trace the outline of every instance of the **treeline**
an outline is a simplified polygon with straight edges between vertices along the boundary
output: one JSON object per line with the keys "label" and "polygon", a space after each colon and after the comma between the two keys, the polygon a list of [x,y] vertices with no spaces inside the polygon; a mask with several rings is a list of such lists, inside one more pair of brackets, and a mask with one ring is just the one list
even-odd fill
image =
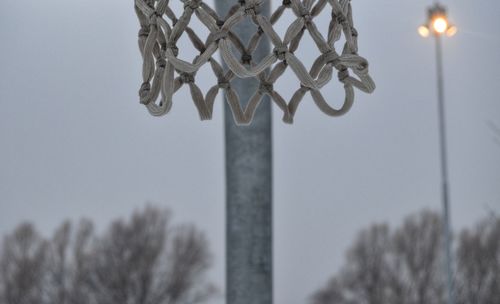
{"label": "treeline", "polygon": [[[346,256],[346,260],[340,272],[333,277],[326,286],[317,292],[312,298],[311,304],[445,304],[447,299],[443,237],[441,216],[435,212],[425,211],[406,218],[400,226],[392,229],[386,224],[376,224],[360,232]],[[453,280],[456,304],[491,304],[500,303],[500,218],[491,216],[480,221],[474,228],[461,231],[455,240],[453,255],[454,267]]]}
{"label": "treeline", "polygon": [[135,212],[128,220],[116,220],[102,233],[97,233],[92,222],[84,219],[76,226],[67,221],[59,227],[52,237],[44,239],[31,223],[20,224],[13,232],[5,237],[2,244],[0,259],[0,304],[156,304],[197,303],[203,302],[213,295],[215,290],[213,286],[207,282],[204,275],[211,263],[211,257],[205,235],[193,226],[172,226],[170,212],[152,207]]}
{"label": "treeline", "polygon": [[[217,293],[216,289],[206,278],[206,273],[212,263],[208,243],[203,233],[191,225],[173,226],[169,211],[153,207],[147,207],[136,212],[128,219],[117,219],[99,234],[90,220],[82,220],[76,225],[65,221],[50,238],[43,237],[31,223],[22,223],[11,233],[4,237],[0,252],[0,304],[188,304],[205,303]],[[446,304],[446,278],[444,270],[445,257],[442,234],[443,228],[440,214],[429,211],[424,211],[407,217],[398,227],[393,229],[387,224],[376,224],[361,231],[347,252],[345,263],[339,272],[322,288],[311,297],[311,304]],[[465,229],[455,235],[453,250],[455,298],[457,304],[500,304],[500,218],[491,216],[479,221],[472,229]]]}

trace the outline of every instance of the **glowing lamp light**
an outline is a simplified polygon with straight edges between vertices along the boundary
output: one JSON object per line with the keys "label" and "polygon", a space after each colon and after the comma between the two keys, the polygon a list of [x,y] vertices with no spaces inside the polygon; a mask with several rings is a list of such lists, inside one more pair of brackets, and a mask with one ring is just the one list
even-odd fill
{"label": "glowing lamp light", "polygon": [[446,34],[449,38],[450,37],[454,36],[457,32],[458,30],[456,26],[451,26],[447,29]]}
{"label": "glowing lamp light", "polygon": [[446,32],[448,28],[448,24],[447,20],[443,17],[438,17],[434,19],[432,23],[432,26],[435,32],[442,34]]}
{"label": "glowing lamp light", "polygon": [[430,35],[430,31],[428,27],[424,25],[423,25],[418,28],[419,35],[420,34],[423,38],[424,36],[424,38],[429,36]]}

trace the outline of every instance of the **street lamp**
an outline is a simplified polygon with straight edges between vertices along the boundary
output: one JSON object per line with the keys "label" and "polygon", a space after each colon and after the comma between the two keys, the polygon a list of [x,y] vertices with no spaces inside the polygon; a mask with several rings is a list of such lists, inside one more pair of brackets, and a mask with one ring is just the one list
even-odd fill
{"label": "street lamp", "polygon": [[418,31],[421,36],[426,37],[433,35],[436,41],[437,75],[438,102],[439,122],[440,146],[441,167],[442,187],[443,219],[443,228],[446,257],[447,286],[448,294],[448,304],[455,304],[454,296],[452,272],[451,241],[451,234],[449,210],[448,175],[446,141],[446,134],[444,98],[443,63],[442,62],[442,36],[445,35],[449,37],[454,36],[457,32],[457,28],[448,21],[446,8],[438,3],[436,3],[428,9],[428,18],[427,23],[419,27]]}
{"label": "street lamp", "polygon": [[445,34],[449,37],[454,36],[457,32],[457,27],[449,23],[447,17],[446,8],[438,3],[428,9],[428,23],[421,25],[418,29],[419,34],[423,37],[428,37],[431,33],[438,37]]}

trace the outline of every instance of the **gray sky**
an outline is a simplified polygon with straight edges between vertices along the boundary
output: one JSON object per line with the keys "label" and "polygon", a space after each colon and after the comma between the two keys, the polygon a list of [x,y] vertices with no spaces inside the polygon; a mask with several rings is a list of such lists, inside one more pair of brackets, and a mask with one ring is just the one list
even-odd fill
{"label": "gray sky", "polygon": [[[115,217],[125,215],[149,202],[171,207],[177,222],[192,221],[207,232],[216,258],[211,277],[222,287],[224,283],[224,192],[222,101],[215,106],[213,121],[201,122],[185,88],[176,96],[171,114],[162,118],[152,118],[138,102],[137,92],[141,81],[141,65],[137,42],[138,25],[131,1],[2,0],[0,7],[0,234],[5,234],[23,219],[33,220],[44,233],[50,233],[65,218],[91,217],[102,227]],[[353,2],[355,23],[360,33],[360,54],[369,59],[371,73],[378,86],[373,96],[358,92],[352,111],[342,118],[330,118],[321,113],[309,97],[301,104],[293,126],[282,124],[279,111],[274,111],[275,303],[301,304],[341,266],[346,248],[358,230],[375,221],[399,222],[403,216],[426,207],[440,210],[440,203],[434,45],[432,40],[419,37],[415,29],[425,20],[425,9],[432,1],[357,0]],[[452,221],[455,228],[467,227],[490,209],[500,212],[500,148],[488,126],[488,120],[500,126],[500,55],[500,2],[496,0],[447,0],[451,20],[459,26],[458,35],[445,41],[446,102],[448,119]],[[340,86],[334,82],[325,94],[335,103],[340,97]],[[275,87],[289,97],[290,86],[293,78],[286,78]],[[180,53],[193,58],[194,52],[184,43]],[[328,18],[320,18],[317,25],[326,30]],[[212,82],[202,82],[201,86],[206,89]]]}

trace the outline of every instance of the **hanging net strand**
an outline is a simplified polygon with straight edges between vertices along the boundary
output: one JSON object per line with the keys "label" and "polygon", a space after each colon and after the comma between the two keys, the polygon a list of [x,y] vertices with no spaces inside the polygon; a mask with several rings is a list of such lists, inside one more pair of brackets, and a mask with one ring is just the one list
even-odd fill
{"label": "hanging net strand", "polygon": [[[367,93],[373,92],[376,86],[368,73],[368,61],[358,54],[357,32],[353,24],[351,0],[284,0],[269,18],[259,13],[260,3],[270,0],[239,0],[223,19],[202,0],[182,0],[185,9],[178,17],[169,6],[169,0],[135,0],[135,8],[141,27],[139,31],[139,46],[143,61],[142,73],[143,81],[139,91],[140,102],[145,105],[150,113],[155,116],[162,116],[170,111],[174,94],[183,86],[188,86],[192,98],[202,120],[211,119],[215,99],[221,90],[226,94],[227,101],[238,124],[249,124],[262,99],[266,94],[283,112],[283,121],[291,123],[299,105],[308,91],[319,109],[329,116],[340,116],[349,111],[353,104],[355,88]],[[321,54],[314,62],[309,71],[294,53],[298,48],[305,31],[309,33]],[[330,107],[320,90],[332,81],[334,71],[337,71],[337,79],[344,85],[345,97],[343,105],[338,109]],[[231,81],[236,78],[254,78],[261,84],[243,109],[237,93],[231,86]],[[289,67],[299,80],[299,87],[288,102],[274,89],[274,85]],[[204,95],[196,83],[196,73],[205,64],[209,64],[218,81]],[[186,33],[194,47],[199,53],[191,63],[178,58],[179,49],[176,44],[183,33]],[[246,46],[232,30],[235,26],[248,17],[258,28]],[[273,28],[286,10],[291,10],[296,17],[286,31],[284,37],[280,37]],[[319,31],[313,20],[324,10],[331,10],[331,19],[326,39]],[[254,61],[252,55],[263,38],[270,39],[273,51],[259,62]],[[209,31],[208,37],[204,43],[189,25],[191,18],[198,18]],[[335,50],[335,45],[343,35],[345,43],[340,54]],[[226,70],[214,59],[216,51],[220,51],[221,57],[228,69]]]}

